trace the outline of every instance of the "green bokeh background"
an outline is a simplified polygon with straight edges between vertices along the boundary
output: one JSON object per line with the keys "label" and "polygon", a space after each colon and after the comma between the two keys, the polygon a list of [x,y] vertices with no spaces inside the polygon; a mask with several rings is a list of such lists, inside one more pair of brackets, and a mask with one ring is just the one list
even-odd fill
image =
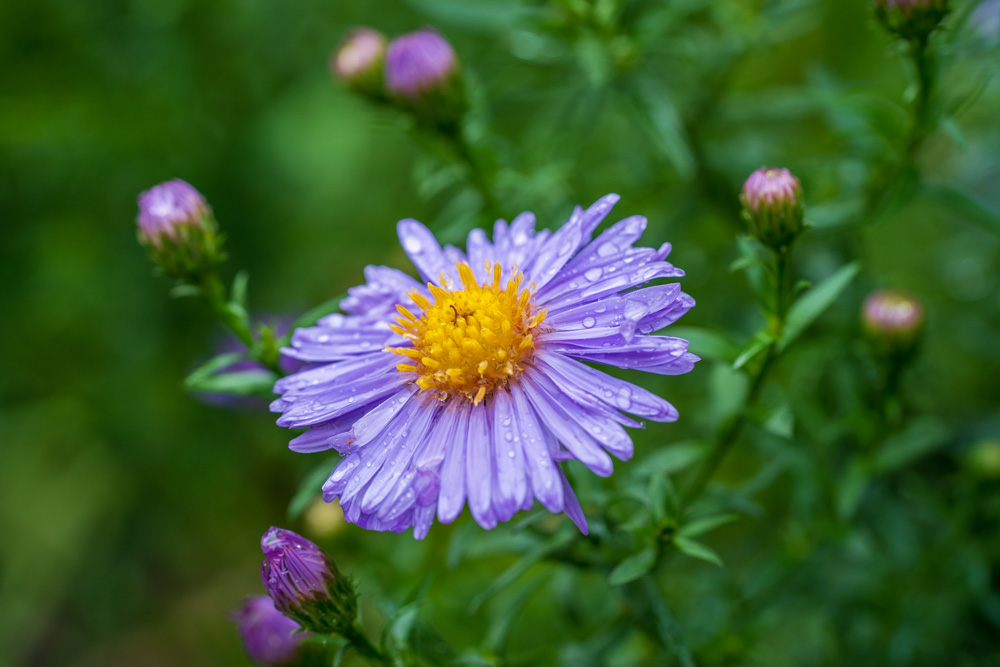
{"label": "green bokeh background", "polygon": [[[504,534],[480,536],[465,514],[454,527],[436,526],[424,543],[335,524],[336,515],[314,510],[289,522],[287,502],[322,455],[295,455],[267,412],[232,412],[202,404],[183,392],[183,378],[225,338],[198,301],[171,299],[133,236],[137,193],[166,178],[183,177],[206,194],[227,234],[231,265],[249,270],[252,308],[263,315],[298,314],[356,284],[366,263],[408,267],[393,234],[399,218],[422,219],[449,240],[478,213],[474,195],[446,177],[444,164],[424,154],[398,115],[371,107],[329,80],[327,57],[350,26],[368,24],[393,35],[433,23],[460,52],[477,110],[471,135],[501,163],[497,186],[506,217],[530,208],[550,227],[609,191],[623,195],[615,216],[648,215],[647,243],[673,242],[672,262],[688,271],[683,285],[700,303],[683,321],[745,340],[762,321],[743,276],[728,269],[737,254],[736,194],[747,173],[765,163],[788,166],[801,176],[817,226],[797,248],[797,272],[816,281],[860,254],[866,271],[780,368],[769,401],[793,400],[797,435],[776,444],[748,435],[719,478],[736,485],[779,456],[795,460],[758,500],[758,514],[709,539],[731,568],[675,558],[659,572],[661,586],[700,665],[999,664],[998,483],[977,479],[964,462],[972,442],[1000,435],[1000,225],[1000,89],[996,82],[998,28],[975,20],[943,37],[943,93],[949,103],[979,91],[922,149],[918,164],[927,183],[957,190],[987,206],[980,210],[917,191],[857,231],[844,224],[873,166],[905,131],[906,61],[861,0],[741,0],[649,2],[354,1],[8,0],[0,5],[0,313],[0,344],[0,665],[246,665],[229,613],[245,595],[260,593],[258,536],[271,524],[286,525],[318,540],[360,583],[371,628],[384,622],[376,601],[403,598],[429,580],[425,619],[462,651],[480,645],[496,620],[492,606],[469,613],[469,600],[514,561]],[[927,303],[928,329],[921,356],[906,381],[910,410],[948,432],[941,447],[871,491],[856,523],[831,521],[826,491],[840,482],[821,462],[839,455],[809,449],[817,430],[845,431],[824,441],[850,450],[863,403],[845,366],[864,367],[855,316],[867,289],[888,285],[908,288]],[[541,565],[527,577],[549,592],[534,596],[515,625],[515,664],[598,664],[586,642],[621,603],[603,578]],[[677,404],[682,418],[637,434],[637,457],[710,433],[733,380],[724,366],[706,359],[690,376],[639,380]],[[647,640],[636,634],[603,659],[609,664],[660,664]],[[752,585],[773,574],[779,592],[768,604],[753,602]],[[479,545],[453,568],[442,565],[447,549],[462,539]],[[585,505],[593,481],[574,468]],[[621,25],[601,28],[607,6]]]}

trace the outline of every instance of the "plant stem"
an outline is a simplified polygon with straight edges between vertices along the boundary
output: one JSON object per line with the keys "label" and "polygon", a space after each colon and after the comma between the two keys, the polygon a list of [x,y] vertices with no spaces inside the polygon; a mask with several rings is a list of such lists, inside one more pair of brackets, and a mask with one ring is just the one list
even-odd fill
{"label": "plant stem", "polygon": [[774,309],[772,323],[772,341],[765,347],[763,360],[752,375],[751,383],[739,412],[727,421],[725,425],[718,431],[708,458],[698,471],[697,475],[682,497],[683,505],[690,505],[700,496],[735,442],[747,420],[747,412],[757,401],[766,377],[778,355],[776,346],[781,336],[790,299],[790,273],[788,269],[790,247],[784,247],[773,251],[775,261],[774,278]]}
{"label": "plant stem", "polygon": [[385,665],[391,665],[392,661],[388,655],[372,644],[356,620],[355,623],[347,628],[342,632],[342,636],[348,641],[357,653],[371,663]]}
{"label": "plant stem", "polygon": [[498,205],[491,188],[485,176],[484,171],[471,149],[462,132],[460,127],[456,126],[453,130],[444,133],[458,160],[466,167],[470,184],[475,188],[482,198],[484,211],[487,216],[495,220],[500,217]]}
{"label": "plant stem", "polygon": [[279,368],[276,350],[264,349],[269,346],[261,346],[251,331],[248,319],[232,308],[225,287],[214,271],[201,278],[199,286],[203,298],[217,319],[224,325],[246,346],[248,355],[274,372],[280,377],[285,373]]}
{"label": "plant stem", "polygon": [[911,162],[920,145],[927,134],[929,128],[930,104],[935,79],[934,66],[929,49],[929,36],[924,36],[910,41],[910,54],[913,61],[917,76],[918,90],[913,112],[914,116],[910,134],[906,147],[906,159]]}

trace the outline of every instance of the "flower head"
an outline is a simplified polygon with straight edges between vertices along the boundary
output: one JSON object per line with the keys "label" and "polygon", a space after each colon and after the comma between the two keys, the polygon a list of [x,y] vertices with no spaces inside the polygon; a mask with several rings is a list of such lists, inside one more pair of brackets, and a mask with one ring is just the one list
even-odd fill
{"label": "flower head", "polygon": [[896,289],[884,289],[872,293],[865,300],[862,311],[862,321],[864,329],[871,339],[880,346],[891,352],[907,352],[917,341],[924,327],[925,319],[923,306],[919,300],[908,292]]}
{"label": "flower head", "polygon": [[181,280],[190,279],[200,273],[213,267],[222,260],[221,245],[222,240],[218,233],[216,224],[210,208],[200,193],[191,185],[179,178],[159,184],[139,195],[138,202],[137,230],[140,243],[146,247],[154,261],[167,274]]}
{"label": "flower head", "polygon": [[362,27],[356,29],[349,34],[334,53],[331,63],[331,68],[336,77],[358,91],[377,96],[382,96],[382,68],[386,53],[387,41],[384,35],[376,30]]}
{"label": "flower head", "polygon": [[789,170],[781,168],[762,168],[752,173],[744,184],[740,199],[743,206],[743,215],[752,235],[771,247],[781,247],[789,245],[803,229],[803,192],[800,182]]}
{"label": "flower head", "polygon": [[466,250],[440,245],[428,229],[414,220],[402,220],[397,227],[403,248],[418,269],[422,282],[389,267],[367,267],[365,285],[351,289],[341,306],[345,314],[330,315],[313,327],[297,329],[284,353],[311,366],[276,383],[274,390],[282,396],[272,404],[282,426],[310,429],[290,442],[293,451],[308,452],[335,449],[345,456],[322,489],[327,500],[339,499],[347,520],[369,529],[402,531],[412,527],[417,538],[425,537],[434,519],[451,523],[467,505],[477,523],[489,529],[538,501],[552,512],[565,512],[586,532],[586,519],[559,463],[575,458],[602,477],[612,474],[611,454],[624,461],[632,456],[632,442],[624,427],[642,426],[626,413],[656,421],[673,421],[678,415],[669,403],[640,387],[598,371],[584,361],[672,376],[690,371],[697,360],[683,339],[649,335],[678,319],[695,304],[677,283],[646,285],[650,281],[684,275],[665,260],[671,245],[656,248],[634,247],[646,227],[645,217],[626,217],[593,239],[595,231],[619,197],[610,194],[585,211],[578,208],[560,230],[535,232],[533,214],[520,215],[510,224],[498,220],[491,241],[481,229],[470,232]]}
{"label": "flower head", "polygon": [[388,92],[402,106],[413,112],[422,123],[443,126],[454,124],[464,111],[465,106],[460,83],[458,58],[451,44],[435,31],[426,29],[400,36],[392,40],[387,51],[385,69],[385,81]]}
{"label": "flower head", "polygon": [[253,661],[262,665],[278,667],[293,664],[297,659],[301,641],[305,634],[298,632],[302,628],[299,624],[276,609],[272,600],[266,596],[257,596],[245,600],[241,608],[234,616],[247,654]]}
{"label": "flower head", "polygon": [[340,574],[332,560],[314,543],[289,530],[272,527],[262,536],[261,547],[265,557],[260,571],[264,586],[279,611],[297,620],[307,629],[322,633],[337,632],[353,623],[357,613],[356,595],[349,581]]}
{"label": "flower head", "polygon": [[887,30],[905,39],[925,39],[940,23],[950,10],[949,0],[873,0],[877,17]]}

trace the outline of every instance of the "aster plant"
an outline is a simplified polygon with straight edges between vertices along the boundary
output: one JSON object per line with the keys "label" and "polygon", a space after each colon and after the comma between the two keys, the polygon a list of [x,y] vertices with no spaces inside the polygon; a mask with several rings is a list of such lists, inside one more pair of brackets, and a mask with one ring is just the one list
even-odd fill
{"label": "aster plant", "polygon": [[626,217],[595,238],[593,233],[619,198],[611,194],[584,210],[578,208],[566,224],[554,232],[536,232],[531,213],[495,225],[492,241],[481,229],[470,233],[465,251],[449,246],[442,248],[427,227],[409,219],[398,223],[399,240],[424,282],[389,267],[368,267],[366,284],[352,289],[337,313],[294,333],[283,354],[310,366],[277,382],[274,390],[281,395],[272,405],[282,426],[309,430],[291,441],[293,451],[310,452],[334,449],[345,456],[322,489],[328,502],[338,498],[348,520],[368,529],[402,531],[412,527],[416,538],[425,537],[434,521],[454,522],[467,502],[472,516],[483,528],[492,528],[538,501],[551,512],[565,512],[585,534],[588,523],[559,463],[573,458],[603,477],[612,474],[611,456],[628,461],[634,449],[625,427],[642,426],[627,414],[654,421],[675,421],[678,413],[668,402],[637,386],[600,372],[582,361],[667,375],[687,373],[697,360],[684,339],[650,335],[677,320],[695,304],[678,283],[644,286],[655,279],[680,277],[683,273],[665,260],[671,249],[668,243],[656,249],[635,246],[647,224],[641,216]]}

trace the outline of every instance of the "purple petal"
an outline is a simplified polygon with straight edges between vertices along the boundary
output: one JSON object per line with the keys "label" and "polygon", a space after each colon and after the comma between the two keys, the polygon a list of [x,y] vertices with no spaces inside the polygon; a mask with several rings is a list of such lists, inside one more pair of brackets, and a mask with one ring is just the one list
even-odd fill
{"label": "purple petal", "polygon": [[397,230],[400,241],[404,250],[424,280],[431,283],[439,284],[441,273],[451,274],[456,267],[447,260],[437,240],[427,227],[415,220],[405,219],[398,223]]}
{"label": "purple petal", "polygon": [[519,386],[512,386],[510,392],[512,400],[512,426],[520,435],[532,491],[542,504],[551,512],[561,512],[563,508],[563,490],[558,478],[559,471],[552,459],[548,442],[549,436],[537,419],[523,388]]}
{"label": "purple petal", "polygon": [[509,393],[505,390],[498,390],[493,400],[493,438],[497,485],[493,500],[493,504],[500,521],[507,521],[523,505],[528,494],[528,483],[520,433],[515,422],[514,407]]}
{"label": "purple petal", "polygon": [[445,454],[439,475],[441,479],[441,490],[438,502],[438,519],[444,523],[450,523],[456,519],[464,506],[466,495],[466,475],[465,462],[471,406],[467,403],[462,404],[454,403],[450,407],[459,412],[454,436],[450,441],[445,443]]}
{"label": "purple petal", "polygon": [[491,510],[491,489],[493,481],[493,446],[490,436],[490,425],[485,404],[471,407],[469,414],[466,466],[466,485],[470,511],[477,523],[487,530],[494,528],[497,522]]}

